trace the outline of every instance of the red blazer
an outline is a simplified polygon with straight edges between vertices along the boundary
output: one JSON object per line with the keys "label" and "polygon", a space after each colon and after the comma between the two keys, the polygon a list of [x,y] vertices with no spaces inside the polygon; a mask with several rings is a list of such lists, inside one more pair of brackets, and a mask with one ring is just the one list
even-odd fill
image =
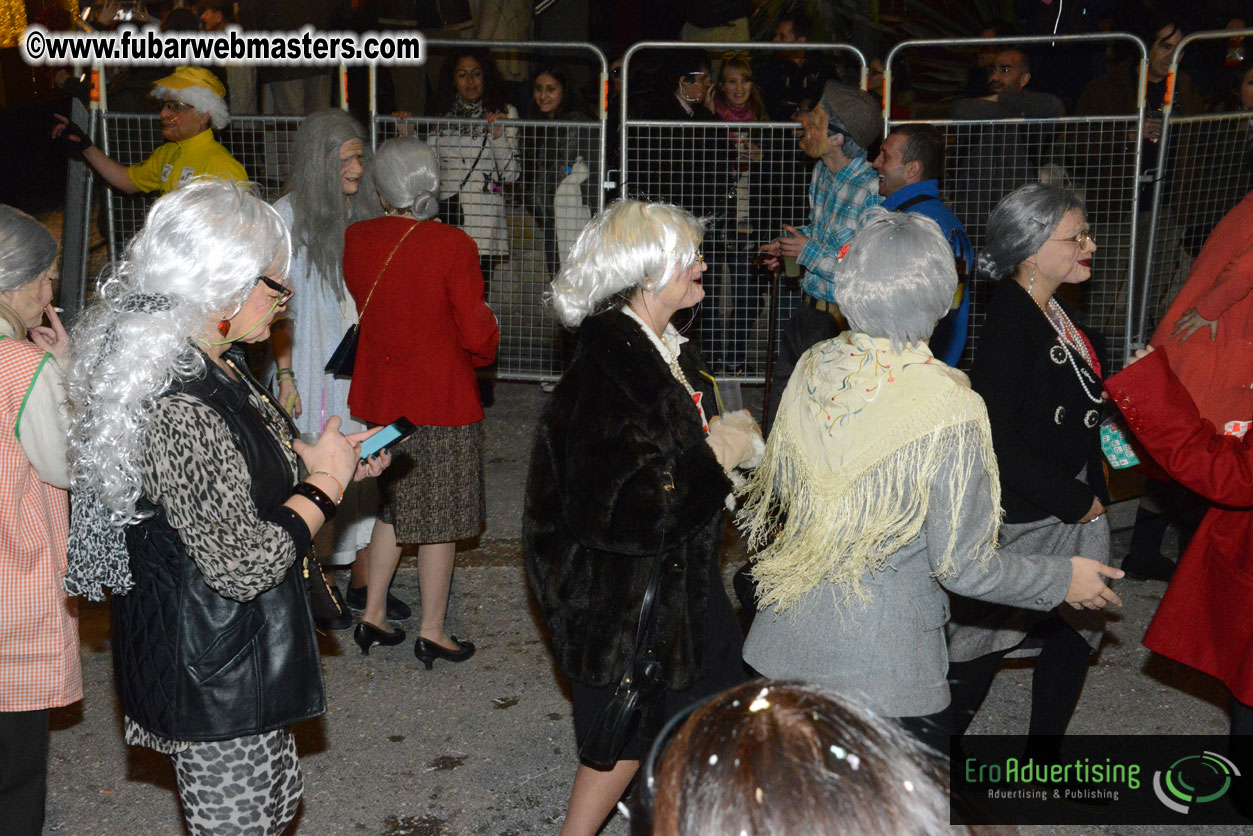
{"label": "red blazer", "polygon": [[[1253,367],[1238,360],[1247,355],[1253,345],[1253,232],[1253,195],[1252,191],[1217,224],[1207,239],[1186,281],[1150,341],[1156,347],[1170,346],[1169,364],[1192,396],[1201,414],[1221,429],[1231,420],[1247,421],[1253,414]],[[1179,317],[1194,306],[1203,318],[1218,321],[1217,339],[1212,342],[1208,328],[1199,329],[1180,346],[1170,338]]]}
{"label": "red blazer", "polygon": [[[363,314],[348,402],[352,416],[376,424],[388,424],[402,415],[417,425],[462,426],[484,419],[475,378],[474,368],[488,365],[495,359],[500,327],[484,299],[484,284],[474,240],[458,229],[435,220],[420,222],[396,252]],[[346,283],[360,314],[386,260],[413,220],[392,216],[355,223],[346,230],[343,268]]]}
{"label": "red blazer", "polygon": [[[1253,547],[1253,454],[1248,440],[1223,435],[1202,417],[1171,368],[1166,349],[1159,349],[1107,380],[1106,387],[1140,442],[1172,478],[1217,504],[1204,518],[1179,565],[1142,643],[1149,649],[1219,678],[1242,703],[1253,704]],[[1249,368],[1245,355],[1230,359]]]}

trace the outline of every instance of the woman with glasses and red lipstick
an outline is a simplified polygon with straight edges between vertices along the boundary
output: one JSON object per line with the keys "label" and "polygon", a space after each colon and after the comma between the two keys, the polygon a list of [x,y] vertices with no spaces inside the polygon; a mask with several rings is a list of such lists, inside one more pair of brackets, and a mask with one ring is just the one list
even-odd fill
{"label": "woman with glasses and red lipstick", "polygon": [[[71,512],[66,590],[99,601],[112,588],[111,635],[115,680],[127,742],[171,755],[188,833],[198,836],[235,832],[277,836],[294,816],[303,790],[291,724],[323,714],[325,700],[302,560],[351,481],[380,473],[389,458],[360,463],[360,443],[368,433],[343,436],[334,416],[314,444],[302,443],[283,409],[250,374],[238,344],[262,342],[293,293],[285,283],[290,255],[290,237],[278,213],[241,186],[209,178],[191,183],[156,201],[143,228],[78,322],[69,374]],[[223,780],[219,767],[227,762],[244,769],[248,780]]]}
{"label": "woman with glasses and red lipstick", "polygon": [[[1090,233],[1083,200],[1069,191],[1033,182],[1004,197],[989,216],[985,249],[980,254],[980,269],[1000,281],[988,309],[970,375],[972,386],[986,402],[1000,474],[1004,515],[999,544],[1007,552],[1082,555],[1108,564],[1110,530],[1104,513],[1107,500],[1099,443],[1102,396],[1100,346],[1079,324],[1073,311],[1057,298],[1059,289],[1088,281],[1096,244]],[[956,599],[949,631],[954,724],[963,733],[982,701],[1003,656],[1039,656],[1034,673],[1030,735],[1063,735],[1084,683],[1089,656],[1100,646],[1104,617],[1095,611],[1062,606],[1044,614]]]}

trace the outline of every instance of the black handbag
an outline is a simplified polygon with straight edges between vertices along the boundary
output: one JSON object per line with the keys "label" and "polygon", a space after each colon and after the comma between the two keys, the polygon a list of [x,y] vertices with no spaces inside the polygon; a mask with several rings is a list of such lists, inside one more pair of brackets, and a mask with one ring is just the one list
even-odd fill
{"label": "black handbag", "polygon": [[351,378],[353,373],[361,321],[379,281],[398,250],[408,236],[417,226],[419,222],[415,222],[403,235],[390,253],[375,280],[359,314],[358,322],[349,327],[325,366],[324,371],[336,377]]}
{"label": "black handbag", "polygon": [[644,594],[632,656],[611,700],[602,706],[579,747],[579,758],[589,765],[600,768],[611,768],[618,760],[620,754],[637,729],[647,701],[661,686],[661,666],[650,645],[657,618],[656,599],[660,582],[664,537],[654,560],[648,586]]}

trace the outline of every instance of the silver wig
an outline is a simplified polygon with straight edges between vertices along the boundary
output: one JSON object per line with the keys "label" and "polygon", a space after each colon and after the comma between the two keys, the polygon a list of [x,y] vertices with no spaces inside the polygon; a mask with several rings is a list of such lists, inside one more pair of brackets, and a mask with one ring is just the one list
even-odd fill
{"label": "silver wig", "polygon": [[205,333],[213,333],[216,320],[239,310],[263,274],[286,276],[290,258],[290,238],[282,219],[272,207],[250,194],[246,186],[215,178],[199,178],[155,202],[140,233],[128,244],[124,257],[102,281],[97,299],[85,310],[74,329],[74,352],[66,378],[70,410],[70,479],[74,497],[66,589],[99,601],[101,583],[122,594],[131,587],[121,530],[145,516],[135,508],[142,489],[138,465],[156,400],[178,380],[193,379],[206,371],[206,359],[193,340]]}
{"label": "silver wig", "polygon": [[1068,211],[1073,210],[1085,213],[1085,204],[1080,196],[1069,190],[1039,183],[1030,183],[1019,188],[1002,198],[989,215],[985,237],[985,244],[978,258],[978,268],[993,278],[1001,278],[1012,275],[1022,263],[1039,251]]}
{"label": "silver wig", "polygon": [[[331,283],[338,299],[347,299],[347,293],[342,274],[342,261],[345,231],[349,225],[378,216],[381,212],[372,180],[371,148],[364,128],[351,116],[342,110],[328,109],[312,114],[301,122],[292,151],[291,167],[283,193],[292,195],[293,223],[291,233],[293,248],[307,250],[307,265]],[[340,180],[340,148],[352,139],[362,140],[365,169],[357,194],[345,197]]]}
{"label": "silver wig", "polygon": [[695,264],[705,224],[686,210],[670,204],[621,200],[615,202],[592,219],[579,235],[564,266],[551,285],[550,301],[562,322],[569,327],[577,327],[585,317],[618,303],[625,303],[638,288],[660,291],[675,275]]}
{"label": "silver wig", "polygon": [[[42,224],[28,214],[9,206],[0,204],[0,291],[16,290],[36,279],[54,264],[58,250],[57,240]],[[6,304],[0,301],[0,316],[9,322],[17,335],[24,335],[26,330],[25,322]]]}
{"label": "silver wig", "polygon": [[875,337],[889,337],[894,350],[929,338],[937,321],[950,309],[958,279],[952,250],[938,224],[932,219],[917,213],[892,212],[876,206],[863,215],[862,224],[834,272],[836,301],[853,329]]}
{"label": "silver wig", "polygon": [[439,161],[435,153],[425,142],[413,137],[397,137],[387,141],[379,148],[374,161],[374,179],[378,194],[389,205],[397,209],[411,209],[414,216],[420,220],[432,219],[438,213],[440,184]]}

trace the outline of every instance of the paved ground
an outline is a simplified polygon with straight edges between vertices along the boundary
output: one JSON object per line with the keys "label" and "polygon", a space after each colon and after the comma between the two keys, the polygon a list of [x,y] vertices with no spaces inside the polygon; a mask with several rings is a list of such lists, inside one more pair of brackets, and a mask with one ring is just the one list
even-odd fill
{"label": "paved ground", "polygon": [[[517,544],[523,483],[535,413],[544,398],[536,385],[504,384],[488,420],[489,524],[480,547],[461,554],[450,617],[451,632],[474,639],[481,651],[464,665],[440,663],[428,673],[413,659],[411,643],[360,655],[347,632],[322,637],[328,702],[328,715],[296,729],[307,786],[302,815],[289,834],[407,836],[556,834],[576,762],[567,690],[554,672],[526,593]],[[82,624],[86,701],[79,707],[54,714],[47,833],[65,836],[176,836],[183,832],[168,759],[150,751],[123,747],[109,668],[107,609],[84,606]],[[1138,643],[1163,590],[1163,584],[1123,582],[1119,587],[1127,606],[1111,620],[1109,640],[1090,670],[1085,694],[1070,728],[1077,733],[1225,733],[1225,692],[1208,678],[1148,653]],[[1030,668],[1004,669],[972,731],[989,733],[1024,729],[1029,705]],[[1186,829],[1111,827],[1095,828],[1025,828],[1027,834],[1172,834]],[[415,571],[401,570],[393,591],[408,601],[418,601]],[[725,566],[731,570],[744,558],[731,539]],[[617,818],[605,829],[606,836],[624,836],[625,824]],[[1114,508],[1115,526],[1128,523],[1130,507]],[[1253,834],[1253,827],[1223,830]]]}

